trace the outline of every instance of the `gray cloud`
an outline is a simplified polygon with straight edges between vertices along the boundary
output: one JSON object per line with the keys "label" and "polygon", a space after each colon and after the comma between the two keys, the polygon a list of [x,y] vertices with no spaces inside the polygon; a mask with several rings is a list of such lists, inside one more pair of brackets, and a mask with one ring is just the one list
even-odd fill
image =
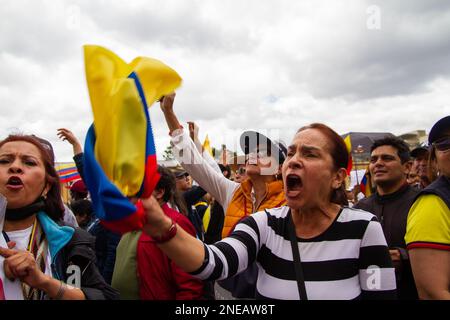
{"label": "gray cloud", "polygon": [[450,55],[450,11],[440,11],[444,8],[448,9],[448,5],[435,7],[431,4],[425,5],[421,2],[403,3],[402,10],[385,3],[379,6],[381,21],[379,30],[370,30],[365,27],[365,21],[369,15],[365,15],[364,6],[360,6],[359,15],[348,13],[350,29],[342,29],[338,24],[343,22],[335,18],[337,40],[333,38],[332,23],[329,29],[330,35],[324,38],[318,50],[307,59],[291,64],[295,68],[290,68],[289,72],[293,80],[306,84],[309,91],[318,98],[326,98],[341,96],[351,100],[410,94],[430,90],[427,86],[429,82],[439,77],[449,78],[450,72],[450,63],[448,59]]}
{"label": "gray cloud", "polygon": [[198,1],[188,1],[184,2],[174,1],[147,1],[138,6],[121,1],[109,1],[105,4],[102,0],[98,2],[83,2],[81,6],[83,12],[91,12],[90,18],[96,26],[106,34],[131,44],[139,46],[142,42],[158,44],[169,49],[180,48],[197,52],[209,52],[220,51],[222,55],[225,52],[247,51],[252,49],[253,41],[249,35],[248,28],[234,28],[208,15],[204,8],[204,2]]}
{"label": "gray cloud", "polygon": [[24,58],[45,63],[56,63],[64,61],[70,56],[77,52],[76,40],[78,39],[78,33],[73,31],[72,27],[80,17],[75,17],[77,13],[73,6],[69,3],[40,0],[32,1],[18,0],[16,1],[8,1],[2,2],[0,25],[0,52],[13,54],[19,58]]}

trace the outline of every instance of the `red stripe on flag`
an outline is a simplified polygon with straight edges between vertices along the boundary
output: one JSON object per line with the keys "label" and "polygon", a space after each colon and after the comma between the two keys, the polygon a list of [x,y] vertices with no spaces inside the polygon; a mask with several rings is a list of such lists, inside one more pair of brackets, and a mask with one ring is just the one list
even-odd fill
{"label": "red stripe on flag", "polygon": [[360,186],[360,190],[365,196],[366,194],[366,189],[367,181],[367,177],[365,174],[361,181]]}
{"label": "red stripe on flag", "polygon": [[74,173],[65,175],[59,177],[62,178],[69,178],[77,176],[79,176],[79,173],[77,172]]}
{"label": "red stripe on flag", "polygon": [[148,198],[152,193],[158,182],[160,178],[160,176],[158,172],[157,171],[157,159],[156,155],[148,155],[147,157],[145,173],[144,180],[144,187],[143,192],[141,196],[143,198]]}
{"label": "red stripe on flag", "polygon": [[71,176],[60,177],[60,181],[63,183],[69,182],[74,180],[78,180],[82,178],[81,177],[77,172],[77,174],[69,175]]}
{"label": "red stripe on flag", "polygon": [[75,167],[69,167],[71,168],[66,168],[57,170],[58,174],[62,174],[70,172],[70,173],[78,171],[77,170],[77,168]]}
{"label": "red stripe on flag", "polygon": [[117,220],[109,220],[111,221],[104,220],[100,220],[100,223],[110,230],[117,233],[122,234],[135,230],[141,230],[145,223],[145,214],[144,209],[140,200],[138,200],[137,204],[136,202],[137,211],[134,213],[125,217],[125,218]]}
{"label": "red stripe on flag", "polygon": [[350,176],[352,169],[353,165],[352,156],[350,152],[349,155],[347,170],[347,175]]}

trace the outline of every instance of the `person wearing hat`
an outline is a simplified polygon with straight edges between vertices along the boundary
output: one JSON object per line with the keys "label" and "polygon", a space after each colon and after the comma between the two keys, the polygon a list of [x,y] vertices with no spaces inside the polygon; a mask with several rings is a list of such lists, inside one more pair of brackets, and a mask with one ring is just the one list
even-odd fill
{"label": "person wearing hat", "polygon": [[[429,185],[428,172],[428,160],[429,154],[428,149],[425,145],[420,145],[412,150],[410,154],[413,159],[413,163],[410,174],[408,176],[410,184],[414,184],[420,189],[422,189]],[[415,177],[413,176],[415,175],[418,182],[413,181]]]}
{"label": "person wearing hat", "polygon": [[227,236],[237,222],[244,217],[262,209],[282,206],[286,203],[284,197],[283,186],[280,174],[280,168],[286,153],[286,148],[280,143],[275,143],[263,135],[254,131],[249,131],[242,133],[240,141],[241,147],[247,156],[246,172],[248,179],[241,184],[231,181],[206,164],[195,145],[181,126],[173,110],[173,104],[175,93],[161,98],[161,107],[170,131],[174,154],[183,167],[192,177],[196,181],[222,205],[226,214],[222,236]]}
{"label": "person wearing hat", "polygon": [[[224,226],[222,230],[222,237],[228,236],[238,222],[253,213],[266,209],[282,206],[286,204],[281,177],[281,167],[286,155],[286,148],[280,143],[274,142],[260,133],[253,131],[249,131],[242,133],[240,141],[241,147],[246,155],[246,172],[248,179],[239,184],[226,178],[205,161],[195,144],[181,125],[173,110],[173,105],[175,93],[163,97],[160,101],[162,110],[169,128],[174,155],[184,168],[200,186],[213,196],[222,207],[225,213]],[[254,289],[248,289],[244,295],[250,298]]]}
{"label": "person wearing hat", "polygon": [[73,201],[86,199],[88,195],[88,191],[83,181],[84,180],[78,180],[74,182],[70,188],[70,193],[72,200]]}
{"label": "person wearing hat", "polygon": [[411,262],[412,270],[420,299],[450,299],[450,116],[446,116],[435,123],[430,131],[428,139],[430,147],[429,167],[430,177],[437,177],[433,182],[419,193],[409,212],[405,239]]}

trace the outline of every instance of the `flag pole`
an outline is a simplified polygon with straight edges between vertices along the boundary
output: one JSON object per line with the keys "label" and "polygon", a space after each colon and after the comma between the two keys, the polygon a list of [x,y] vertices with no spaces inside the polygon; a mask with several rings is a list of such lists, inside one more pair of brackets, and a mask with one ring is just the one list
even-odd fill
{"label": "flag pole", "polygon": [[359,185],[358,173],[357,170],[358,172],[356,163],[355,161],[355,168],[356,166],[355,171],[356,175],[357,185]]}
{"label": "flag pole", "polygon": [[[356,149],[355,148],[354,153],[359,154],[364,152],[364,150],[362,146],[363,145],[358,145]],[[359,181],[358,174],[357,162],[355,158],[355,171],[356,175],[357,185],[359,185]]]}

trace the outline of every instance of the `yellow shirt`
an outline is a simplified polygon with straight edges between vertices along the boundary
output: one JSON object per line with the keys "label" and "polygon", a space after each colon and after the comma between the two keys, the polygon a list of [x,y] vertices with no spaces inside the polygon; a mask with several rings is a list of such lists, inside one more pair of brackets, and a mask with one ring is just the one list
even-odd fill
{"label": "yellow shirt", "polygon": [[407,245],[407,249],[420,248],[429,248],[443,250],[450,250],[450,210],[444,201],[436,195],[423,195],[416,200],[410,210],[407,221],[407,228],[405,237],[405,241]]}

